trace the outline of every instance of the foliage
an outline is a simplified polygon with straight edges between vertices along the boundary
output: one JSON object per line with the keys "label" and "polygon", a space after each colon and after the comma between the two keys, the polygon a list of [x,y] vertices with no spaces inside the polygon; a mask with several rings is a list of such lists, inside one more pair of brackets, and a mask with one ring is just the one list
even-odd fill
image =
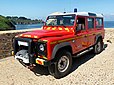
{"label": "foliage", "polygon": [[22,17],[12,16],[13,17],[10,16],[5,17],[9,20],[10,20],[15,24],[34,24],[43,23],[44,21],[40,19],[38,20],[39,19],[32,20],[28,18],[24,17]]}
{"label": "foliage", "polygon": [[19,17],[15,16],[13,17],[9,16],[5,17],[0,15],[0,31],[3,30],[14,30],[15,29],[15,25],[20,24],[34,24],[43,23],[44,21],[39,19],[38,21],[38,19],[32,20],[25,17]]}
{"label": "foliage", "polygon": [[15,27],[10,20],[9,20],[3,16],[0,15],[0,30],[6,30],[15,29]]}

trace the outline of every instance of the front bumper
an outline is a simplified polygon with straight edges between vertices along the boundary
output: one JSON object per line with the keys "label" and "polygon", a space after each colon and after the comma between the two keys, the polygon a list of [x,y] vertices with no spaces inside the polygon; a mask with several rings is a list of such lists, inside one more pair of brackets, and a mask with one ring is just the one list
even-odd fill
{"label": "front bumper", "polygon": [[39,64],[44,66],[48,66],[50,63],[51,62],[44,59],[36,58],[36,64]]}
{"label": "front bumper", "polygon": [[[50,63],[50,61],[45,60],[47,59],[36,58],[35,61],[34,65],[35,64],[40,64],[38,65],[48,66]],[[31,65],[31,62],[29,62],[29,59],[26,59],[22,57],[14,55],[14,51],[12,51],[12,56],[14,56],[14,58],[18,60],[18,59],[23,61],[23,63],[30,63]]]}
{"label": "front bumper", "polygon": [[29,63],[29,59],[27,59],[23,57],[19,56],[15,56],[15,59],[23,60],[22,61],[27,64]]}
{"label": "front bumper", "polygon": [[[14,46],[14,51],[12,51],[12,55],[16,58],[15,59],[21,60],[23,63],[28,64],[37,64],[45,66],[49,65],[49,62],[45,56],[40,56],[40,57],[39,59],[37,48],[38,50],[37,45],[36,43],[31,40],[33,39],[23,38],[15,38],[14,41],[13,48]],[[19,45],[18,41],[23,42],[27,42],[28,43],[27,47],[28,45],[28,48],[23,50],[28,50],[27,51],[28,55],[28,57],[26,57],[22,55],[20,56],[21,53],[24,53],[22,52],[17,54],[17,52],[21,51],[17,49],[19,49]],[[25,45],[22,43],[21,43],[21,45]],[[22,50],[24,49],[20,49]]]}

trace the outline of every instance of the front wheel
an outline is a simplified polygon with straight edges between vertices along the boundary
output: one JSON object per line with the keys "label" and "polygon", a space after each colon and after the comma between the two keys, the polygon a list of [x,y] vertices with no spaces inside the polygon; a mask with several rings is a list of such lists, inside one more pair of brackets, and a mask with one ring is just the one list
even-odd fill
{"label": "front wheel", "polygon": [[56,78],[60,78],[63,77],[68,74],[71,69],[72,65],[72,60],[71,53],[65,50],[62,50],[64,51],[60,51],[56,56],[55,65],[54,71],[55,70],[54,74],[52,75]]}
{"label": "front wheel", "polygon": [[96,54],[100,53],[103,49],[103,42],[100,38],[95,45],[94,48],[94,53]]}

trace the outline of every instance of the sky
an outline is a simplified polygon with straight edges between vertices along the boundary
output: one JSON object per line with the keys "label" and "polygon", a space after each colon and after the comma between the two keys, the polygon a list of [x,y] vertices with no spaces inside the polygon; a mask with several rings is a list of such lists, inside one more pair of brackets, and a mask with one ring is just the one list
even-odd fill
{"label": "sky", "polygon": [[37,19],[44,19],[50,14],[54,12],[65,12],[63,11],[69,12],[73,12],[74,8],[77,8],[81,13],[81,11],[88,12],[100,13],[104,14],[105,18],[105,20],[112,21],[114,21],[114,0],[0,0],[0,15],[7,16],[23,16],[28,18]]}

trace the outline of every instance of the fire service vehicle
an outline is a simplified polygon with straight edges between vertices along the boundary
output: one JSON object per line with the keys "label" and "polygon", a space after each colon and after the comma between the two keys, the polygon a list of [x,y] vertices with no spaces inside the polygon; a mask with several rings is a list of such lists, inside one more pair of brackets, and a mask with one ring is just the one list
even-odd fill
{"label": "fire service vehicle", "polygon": [[65,13],[55,12],[57,13],[53,13],[48,16],[46,21],[44,25],[41,30],[39,30],[23,33],[16,36],[15,37],[13,41],[14,53],[14,57],[20,61],[23,62],[24,65],[30,66],[34,66],[38,64],[43,66],[47,66],[50,74],[54,76],[55,78],[59,78],[63,77],[67,75],[71,69],[72,65],[72,58],[75,57],[79,57],[77,56],[89,50],[94,50],[92,51],[96,54],[100,53],[103,49],[104,29],[103,15],[101,14],[86,12],[81,12]]}

